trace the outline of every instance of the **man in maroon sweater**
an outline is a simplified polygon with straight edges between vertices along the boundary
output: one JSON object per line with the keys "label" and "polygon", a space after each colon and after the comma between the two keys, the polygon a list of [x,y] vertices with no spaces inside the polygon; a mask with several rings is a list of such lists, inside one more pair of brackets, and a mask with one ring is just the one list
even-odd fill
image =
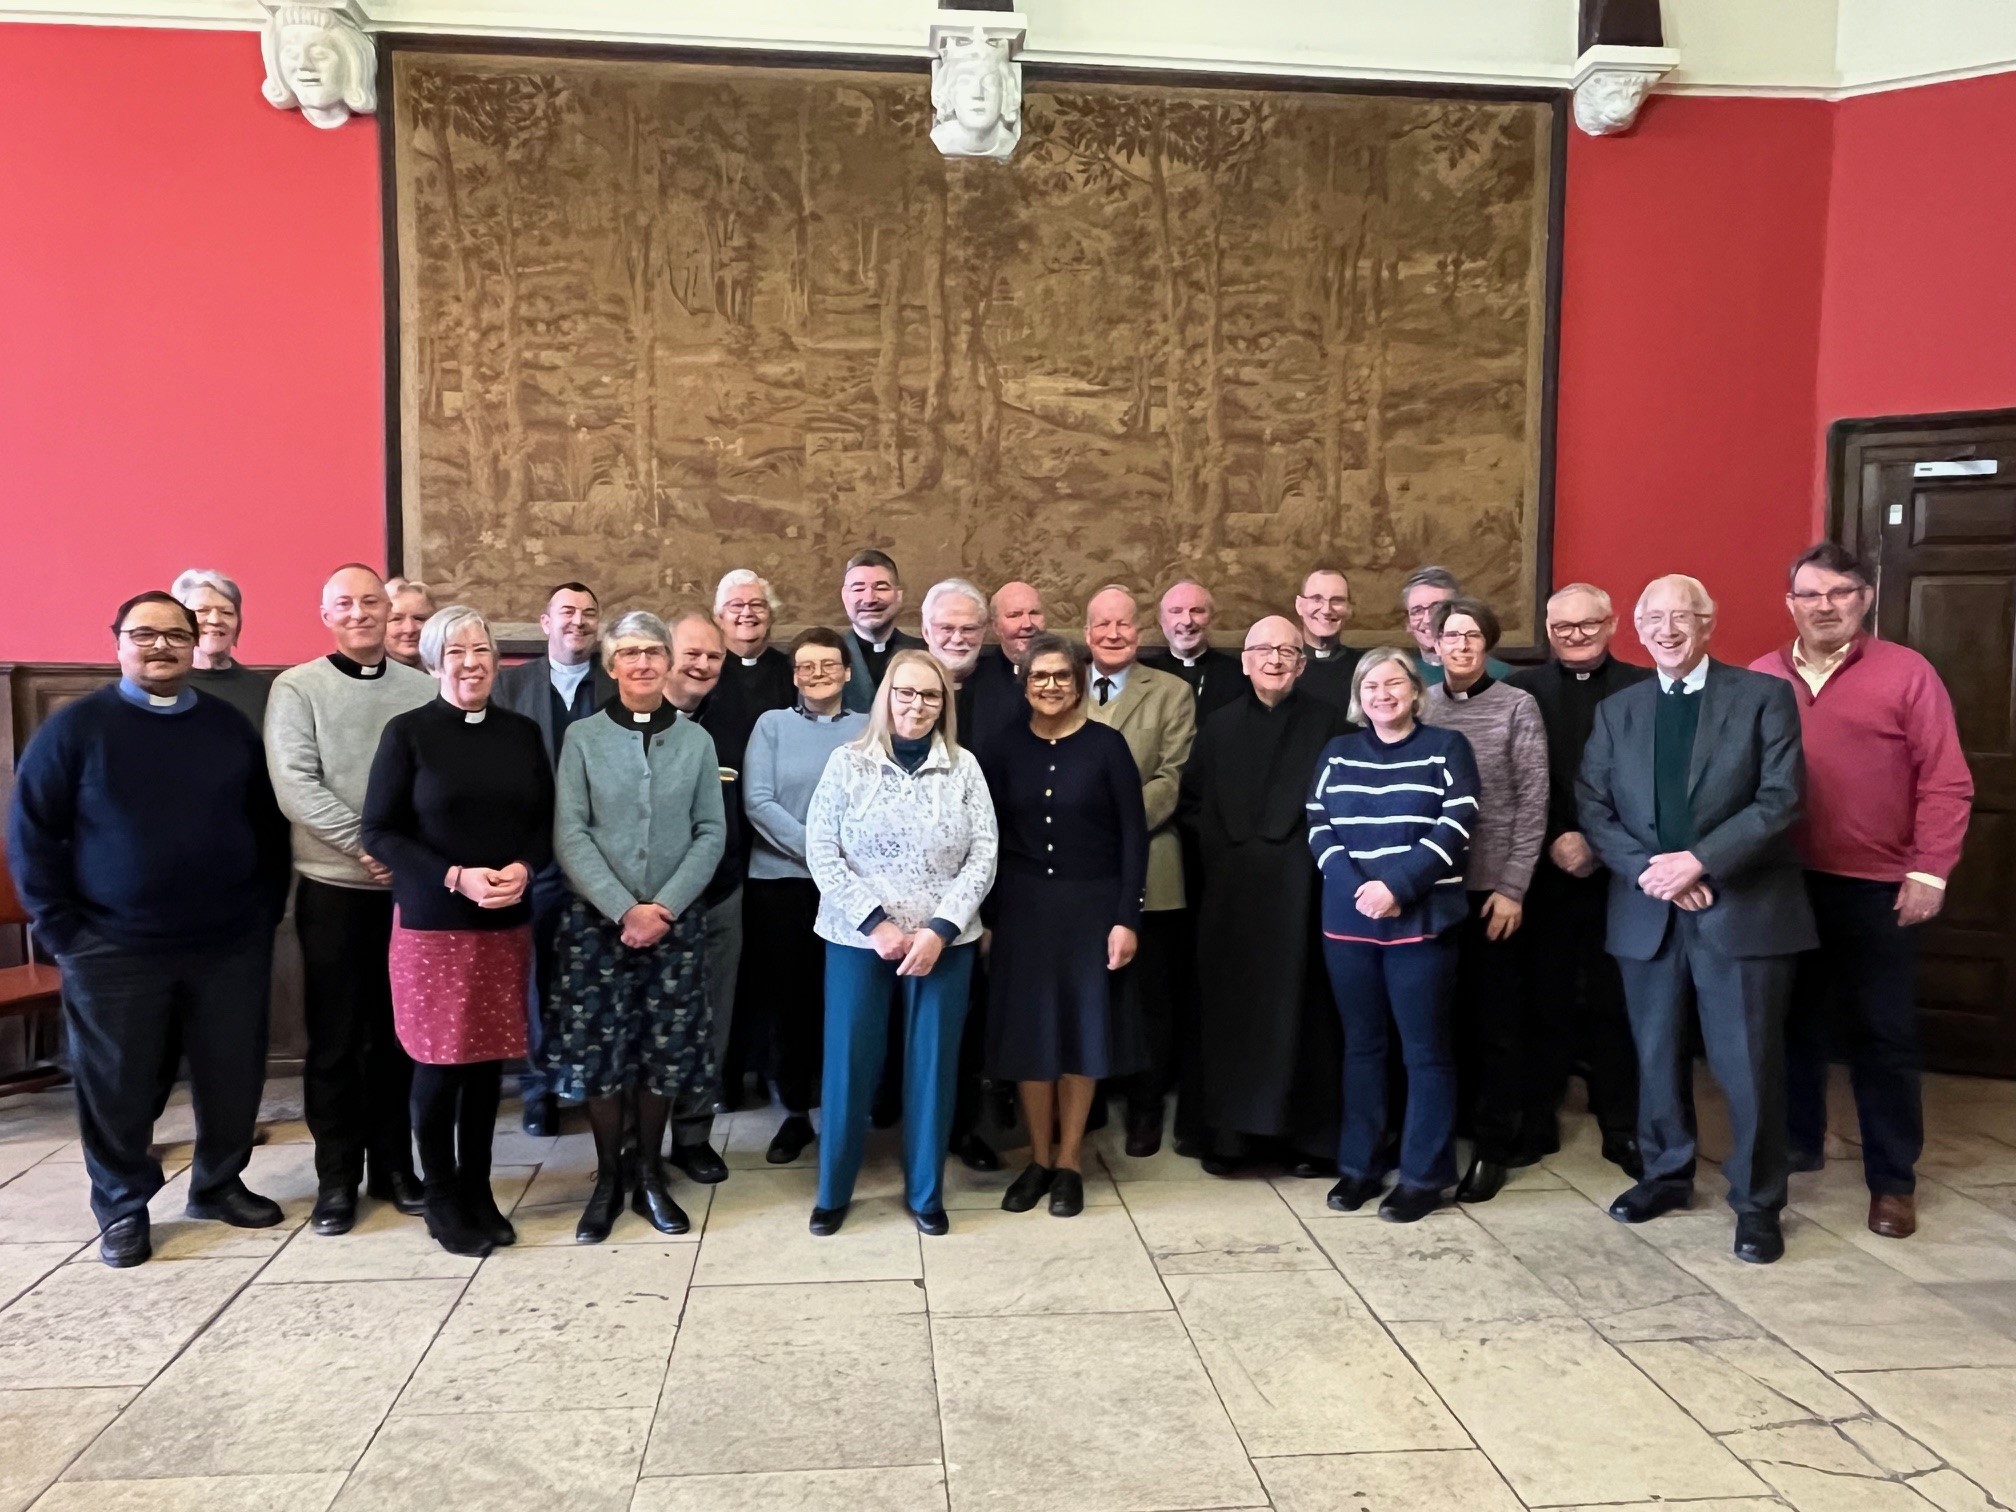
{"label": "man in maroon sweater", "polygon": [[1751,668],[1790,682],[1800,709],[1807,778],[1807,804],[1797,835],[1821,946],[1801,959],[1787,1031],[1788,1117],[1793,1170],[1815,1170],[1822,1165],[1830,1047],[1843,1051],[1851,1066],[1870,1201],[1868,1227],[1880,1236],[1904,1238],[1915,1231],[1915,1165],[1923,1144],[1919,1044],[1915,1016],[1916,928],[1940,912],[1947,878],[1961,853],[1973,792],[1949,696],[1931,664],[1916,651],[1863,632],[1875,593],[1868,573],[1844,547],[1821,542],[1793,562],[1787,602],[1798,632],[1791,644],[1756,661]]}

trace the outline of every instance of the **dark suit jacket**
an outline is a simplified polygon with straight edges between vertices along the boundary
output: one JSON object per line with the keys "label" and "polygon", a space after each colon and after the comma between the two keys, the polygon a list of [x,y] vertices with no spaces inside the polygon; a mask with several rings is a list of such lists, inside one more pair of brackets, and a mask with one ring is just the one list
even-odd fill
{"label": "dark suit jacket", "polygon": [[[843,709],[853,712],[867,712],[878,685],[870,675],[866,659],[857,637],[850,627],[841,631],[850,664],[850,676],[843,693]],[[925,641],[892,628],[888,645],[891,656],[898,650],[908,648],[925,649]]]}
{"label": "dark suit jacket", "polygon": [[994,742],[1005,732],[1029,722],[1029,708],[1012,663],[998,646],[987,646],[957,694],[958,744],[984,763]]}
{"label": "dark suit jacket", "polygon": [[[1794,954],[1817,944],[1801,868],[1789,834],[1802,806],[1803,762],[1798,710],[1790,687],[1781,680],[1711,660],[1689,769],[1689,789],[1697,839],[1691,851],[1704,863],[1714,902],[1699,915],[1702,942],[1733,958]],[[1660,848],[1656,837],[1654,734],[1660,680],[1652,676],[1599,703],[1576,787],[1581,828],[1611,873],[1606,948],[1621,959],[1650,960],[1659,950],[1678,907],[1642,893],[1635,882]]]}
{"label": "dark suit jacket", "polygon": [[1583,681],[1557,660],[1516,670],[1503,681],[1532,695],[1539,706],[1549,746],[1549,802],[1544,844],[1550,847],[1562,834],[1579,830],[1575,784],[1583,753],[1593,727],[1595,709],[1603,700],[1654,675],[1650,669],[1621,661],[1611,656]]}
{"label": "dark suit jacket", "polygon": [[[542,655],[524,663],[499,670],[494,697],[499,705],[533,719],[540,729],[543,748],[554,758],[565,730],[555,730],[554,698],[550,675],[550,658]],[[598,710],[617,694],[613,678],[603,668],[598,655],[589,675],[592,706]]]}

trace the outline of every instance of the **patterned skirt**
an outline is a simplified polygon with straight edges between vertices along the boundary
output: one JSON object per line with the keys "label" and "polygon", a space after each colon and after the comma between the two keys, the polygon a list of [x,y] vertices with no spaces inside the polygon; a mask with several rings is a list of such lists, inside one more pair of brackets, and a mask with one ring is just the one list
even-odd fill
{"label": "patterned skirt", "polygon": [[396,1030],[401,1045],[415,1062],[433,1065],[460,1065],[519,1058],[526,1054],[528,998],[532,952],[531,925],[501,930],[410,931],[399,924],[396,913],[388,958]]}
{"label": "patterned skirt", "polygon": [[682,915],[657,945],[638,951],[622,944],[620,926],[577,897],[563,906],[556,927],[553,980],[545,997],[545,1052],[557,1093],[567,1098],[600,1097],[638,1086],[678,1102],[688,1102],[710,1089],[716,1070],[712,1062],[712,1014],[705,989],[704,910],[696,904]]}

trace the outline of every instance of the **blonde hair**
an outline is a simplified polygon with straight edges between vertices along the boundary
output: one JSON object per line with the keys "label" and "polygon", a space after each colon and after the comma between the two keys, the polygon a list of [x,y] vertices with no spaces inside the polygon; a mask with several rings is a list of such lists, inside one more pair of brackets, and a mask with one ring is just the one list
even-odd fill
{"label": "blonde hair", "polygon": [[870,703],[867,725],[862,734],[849,744],[854,748],[870,755],[878,753],[893,757],[892,732],[893,728],[892,695],[893,675],[901,668],[912,665],[927,667],[938,681],[943,697],[934,734],[942,737],[949,756],[955,756],[958,750],[956,734],[956,690],[947,671],[928,651],[912,647],[899,650],[893,654]]}
{"label": "blonde hair", "polygon": [[1411,710],[1413,718],[1418,721],[1423,717],[1427,704],[1426,684],[1414,655],[1393,646],[1381,646],[1364,651],[1354,668],[1347,715],[1351,723],[1362,726],[1369,723],[1362,708],[1360,691],[1364,680],[1370,672],[1388,663],[1397,664],[1402,668],[1412,689]]}

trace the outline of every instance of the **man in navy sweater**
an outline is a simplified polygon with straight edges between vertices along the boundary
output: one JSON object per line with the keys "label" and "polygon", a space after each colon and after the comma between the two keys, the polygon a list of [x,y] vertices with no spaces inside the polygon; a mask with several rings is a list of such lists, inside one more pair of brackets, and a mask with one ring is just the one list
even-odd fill
{"label": "man in navy sweater", "polygon": [[148,592],[124,603],[113,623],[121,680],[60,710],[39,730],[20,760],[8,842],[18,887],[41,940],[61,964],[81,1137],[106,1265],[137,1265],[151,1256],[147,1203],[164,1183],[161,1165],[148,1152],[165,1048],[176,1029],[188,1058],[198,1122],[186,1213],[247,1228],[278,1224],[282,1209],[243,1184],[264,1082],[273,933],[284,907],[290,870],[287,826],[275,803],[258,734],[231,705],[187,686],[198,629],[192,614],[165,592]]}

